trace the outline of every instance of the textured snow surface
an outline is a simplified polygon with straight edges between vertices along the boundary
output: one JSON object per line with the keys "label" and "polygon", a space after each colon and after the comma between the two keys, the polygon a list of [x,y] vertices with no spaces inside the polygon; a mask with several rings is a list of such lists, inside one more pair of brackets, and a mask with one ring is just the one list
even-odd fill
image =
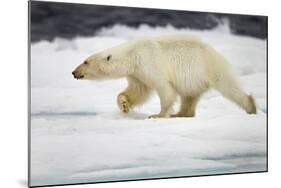
{"label": "textured snow surface", "polygon": [[[266,170],[266,47],[266,41],[249,37],[238,36],[230,34],[228,27],[223,25],[211,31],[198,31],[186,29],[176,29],[171,26],[154,28],[144,25],[138,28],[132,28],[116,24],[113,28],[104,28],[96,36],[85,38],[78,37],[72,40],[67,40],[58,38],[52,42],[43,41],[32,44],[31,49],[31,185],[62,184],[137,179],[199,175],[241,172],[262,171]],[[229,62],[236,68],[245,89],[256,97],[259,110],[257,115],[249,115],[214,91],[209,91],[199,102],[196,118],[153,119],[147,119],[148,115],[158,113],[160,109],[159,99],[155,94],[145,105],[126,115],[119,112],[116,102],[117,94],[126,88],[126,79],[103,81],[80,81],[73,79],[71,73],[75,67],[91,54],[132,39],[144,36],[156,36],[174,34],[178,33],[197,35],[224,55]],[[175,107],[175,111],[179,104],[177,103]]]}

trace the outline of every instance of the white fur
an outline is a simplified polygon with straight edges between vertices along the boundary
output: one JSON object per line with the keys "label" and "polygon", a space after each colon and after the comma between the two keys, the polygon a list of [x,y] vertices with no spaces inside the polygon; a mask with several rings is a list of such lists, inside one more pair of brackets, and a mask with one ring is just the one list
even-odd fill
{"label": "white fur", "polygon": [[[223,57],[211,47],[195,37],[187,36],[177,36],[150,38],[145,38],[123,44],[93,55],[86,59],[88,65],[82,64],[74,71],[77,75],[83,75],[85,79],[98,79],[127,77],[128,81],[128,88],[118,95],[118,105],[122,111],[127,112],[135,106],[144,102],[148,97],[151,89],[156,90],[160,98],[161,106],[161,112],[151,117],[170,117],[169,112],[178,94],[181,98],[182,102],[180,113],[172,116],[183,116],[187,117],[194,116],[196,105],[202,94],[210,88],[218,90],[224,96],[243,108],[249,113],[256,113],[255,99],[244,92],[230,66]],[[108,56],[112,57],[107,61]]]}

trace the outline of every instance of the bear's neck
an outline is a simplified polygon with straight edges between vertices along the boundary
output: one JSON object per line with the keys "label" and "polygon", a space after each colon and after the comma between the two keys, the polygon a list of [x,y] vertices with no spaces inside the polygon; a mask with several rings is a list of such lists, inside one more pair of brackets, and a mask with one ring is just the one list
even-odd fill
{"label": "bear's neck", "polygon": [[133,68],[129,67],[125,67],[127,68],[119,68],[106,71],[105,75],[109,76],[108,77],[116,79],[121,78],[127,77],[129,76],[133,76],[135,74]]}

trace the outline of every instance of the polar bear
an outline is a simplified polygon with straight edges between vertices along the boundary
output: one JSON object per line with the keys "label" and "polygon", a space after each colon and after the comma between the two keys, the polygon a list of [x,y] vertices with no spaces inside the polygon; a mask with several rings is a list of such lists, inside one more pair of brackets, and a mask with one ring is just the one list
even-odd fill
{"label": "polar bear", "polygon": [[[246,93],[241,86],[232,68],[221,55],[210,46],[202,42],[199,38],[193,36],[178,35],[172,36],[146,38],[130,41],[95,54],[89,57],[72,72],[73,76],[77,79],[97,80],[100,79],[110,79],[126,77],[128,82],[128,87],[117,96],[117,103],[121,111],[127,113],[132,110],[135,106],[143,104],[148,98],[152,90],[156,90],[160,98],[161,110],[159,114],[151,115],[150,118],[163,117],[191,117],[195,116],[196,106],[200,98],[208,89],[212,88],[220,92],[226,98],[230,100],[242,108],[249,114],[256,114],[256,105],[253,96]],[[171,114],[171,109],[178,95],[181,100],[181,106],[179,112],[175,114]]]}

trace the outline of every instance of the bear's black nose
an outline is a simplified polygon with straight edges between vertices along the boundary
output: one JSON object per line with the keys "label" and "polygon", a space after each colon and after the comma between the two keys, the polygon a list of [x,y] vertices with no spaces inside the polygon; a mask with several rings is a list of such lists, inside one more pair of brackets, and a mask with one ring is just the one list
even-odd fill
{"label": "bear's black nose", "polygon": [[76,72],[74,71],[73,70],[72,74],[74,78],[77,78]]}

